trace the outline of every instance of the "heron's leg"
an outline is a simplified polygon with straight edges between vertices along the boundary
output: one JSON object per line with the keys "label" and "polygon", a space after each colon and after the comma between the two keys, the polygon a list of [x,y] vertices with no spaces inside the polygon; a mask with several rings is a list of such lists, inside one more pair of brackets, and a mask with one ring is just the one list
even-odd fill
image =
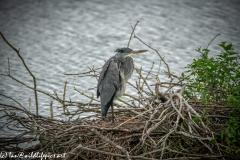
{"label": "heron's leg", "polygon": [[114,116],[113,103],[111,105],[112,117],[112,124],[114,125],[115,124],[114,120]]}

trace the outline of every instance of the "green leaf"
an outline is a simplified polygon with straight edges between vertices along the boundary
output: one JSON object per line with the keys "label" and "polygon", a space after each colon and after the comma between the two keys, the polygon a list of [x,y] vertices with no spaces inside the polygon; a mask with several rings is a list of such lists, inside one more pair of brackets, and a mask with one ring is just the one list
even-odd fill
{"label": "green leaf", "polygon": [[183,71],[181,76],[184,78],[184,73]]}
{"label": "green leaf", "polygon": [[225,49],[223,50],[229,51],[227,50],[232,50],[232,44],[231,43],[223,47]]}

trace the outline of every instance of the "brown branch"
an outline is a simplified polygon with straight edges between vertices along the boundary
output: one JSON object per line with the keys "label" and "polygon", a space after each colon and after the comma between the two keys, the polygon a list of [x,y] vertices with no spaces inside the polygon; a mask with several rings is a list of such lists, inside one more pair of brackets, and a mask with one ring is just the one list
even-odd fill
{"label": "brown branch", "polygon": [[58,101],[59,103],[59,100],[55,97],[48,93],[38,89],[31,87],[27,85],[21,81],[17,79],[11,75],[1,74],[1,75],[10,77],[12,79],[21,84],[30,89],[34,90],[34,91],[42,93]]}
{"label": "brown branch", "polygon": [[129,160],[131,160],[129,153],[126,149],[118,145],[106,137],[104,136],[94,129],[91,129],[92,133],[93,132],[99,137],[114,147],[122,151],[122,152],[126,154],[126,158]]}
{"label": "brown branch", "polygon": [[207,47],[207,50],[208,48],[213,41],[215,39],[216,39],[217,36],[222,35],[218,33],[217,35],[213,37],[213,38],[209,43]]}
{"label": "brown branch", "polygon": [[130,42],[132,38],[132,36],[136,27],[139,22],[140,21],[137,21],[134,27],[134,29],[131,24],[130,22],[130,24],[132,28],[132,30],[129,40],[127,47],[128,48],[130,44]]}
{"label": "brown branch", "polygon": [[[95,152],[100,154],[109,155],[115,157],[120,157],[127,158],[127,155],[122,155],[114,153],[108,152],[103,151],[99,150],[86,147],[83,147],[80,143],[74,150],[69,153],[72,154],[77,151],[79,150],[83,150],[91,152]],[[149,158],[141,156],[132,156],[129,158],[136,159],[151,160],[158,160],[160,159],[150,158]],[[70,159],[72,157],[67,157],[66,160]]]}
{"label": "brown branch", "polygon": [[[30,70],[24,60],[20,54],[20,48],[18,51],[13,45],[12,46],[0,31],[0,34],[3,39],[10,47],[11,48],[16,52],[18,56],[21,60],[23,64],[29,73],[32,77],[34,82],[34,90],[35,88],[34,92],[35,96],[36,110],[36,115],[38,115],[38,100],[36,88],[37,84],[36,86],[36,79],[35,77]],[[10,75],[10,71],[9,69],[9,73]],[[9,61],[8,62],[9,64]]]}
{"label": "brown branch", "polygon": [[162,61],[163,61],[167,68],[168,72],[169,79],[170,78],[171,78],[172,75],[171,74],[169,66],[164,59],[157,50],[153,48],[149,45],[147,44],[143,41],[137,36],[134,34],[134,38],[136,38],[145,45],[156,52]]}

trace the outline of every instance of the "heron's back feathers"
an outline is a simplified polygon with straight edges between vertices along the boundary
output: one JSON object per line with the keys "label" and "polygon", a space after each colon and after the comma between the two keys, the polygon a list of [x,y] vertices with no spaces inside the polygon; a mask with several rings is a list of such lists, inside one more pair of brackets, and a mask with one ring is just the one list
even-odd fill
{"label": "heron's back feathers", "polygon": [[102,116],[105,117],[107,113],[109,108],[113,101],[115,96],[115,94],[119,88],[120,80],[121,80],[119,77],[119,69],[117,65],[117,61],[116,63],[113,58],[110,58],[105,64],[103,67],[102,71],[99,78],[97,90],[97,97],[99,97],[100,95],[101,101]]}

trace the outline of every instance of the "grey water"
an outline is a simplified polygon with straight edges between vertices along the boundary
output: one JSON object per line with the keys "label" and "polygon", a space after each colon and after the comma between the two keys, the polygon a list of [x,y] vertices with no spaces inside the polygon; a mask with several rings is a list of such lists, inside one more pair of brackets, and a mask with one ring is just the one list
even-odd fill
{"label": "grey water", "polygon": [[[194,50],[198,47],[206,47],[213,37],[220,33],[221,35],[216,38],[209,47],[212,57],[221,52],[220,48],[216,45],[223,41],[231,42],[239,53],[240,47],[240,0],[231,0],[227,1],[215,0],[210,1],[204,0],[199,1],[187,0],[153,0],[149,1],[141,0],[123,0],[119,1],[115,0],[109,1],[93,0],[89,1],[85,0],[73,0],[65,1],[53,0],[49,1],[45,0],[0,0],[0,30],[14,47],[20,50],[21,55],[32,72],[36,77],[37,81],[37,88],[51,94],[55,92],[62,97],[64,82],[68,81],[66,96],[73,101],[80,102],[88,101],[85,97],[72,89],[75,87],[81,91],[94,95],[97,89],[87,90],[96,87],[97,82],[96,78],[91,77],[81,78],[77,76],[66,76],[65,73],[79,73],[87,71],[94,66],[96,68],[102,67],[105,61],[114,54],[115,49],[121,47],[126,47],[132,30],[130,24],[134,25],[138,21],[140,21],[135,32],[142,40],[154,48],[158,50],[170,67],[172,73],[179,75],[184,71],[184,67],[200,54]],[[8,57],[10,61],[11,74],[28,85],[33,86],[33,82],[31,77],[24,67],[21,61],[15,52],[0,38],[0,74],[7,74],[8,68]],[[28,109],[35,113],[34,92],[6,76],[0,75],[0,94],[12,97]],[[152,67],[152,61],[156,63],[152,72],[157,73],[159,62],[159,58],[157,54],[148,48],[136,39],[133,38],[130,45],[131,49],[148,49],[149,51],[143,54],[134,57],[136,69],[141,67],[147,71]],[[39,114],[45,116],[49,116],[49,106],[52,99],[42,94],[38,93],[39,99]],[[55,118],[61,118],[62,109],[60,104],[54,102],[53,107]],[[5,97],[0,96],[0,102],[8,104],[17,104]],[[161,71],[159,76],[162,81],[168,81],[167,77]],[[135,72],[130,82],[134,83],[136,80],[136,73]],[[129,86],[125,92],[130,93],[133,92]],[[162,70],[167,70],[163,63],[160,68]],[[0,124],[4,125],[4,120],[1,120]],[[8,133],[1,133],[2,136]]]}

